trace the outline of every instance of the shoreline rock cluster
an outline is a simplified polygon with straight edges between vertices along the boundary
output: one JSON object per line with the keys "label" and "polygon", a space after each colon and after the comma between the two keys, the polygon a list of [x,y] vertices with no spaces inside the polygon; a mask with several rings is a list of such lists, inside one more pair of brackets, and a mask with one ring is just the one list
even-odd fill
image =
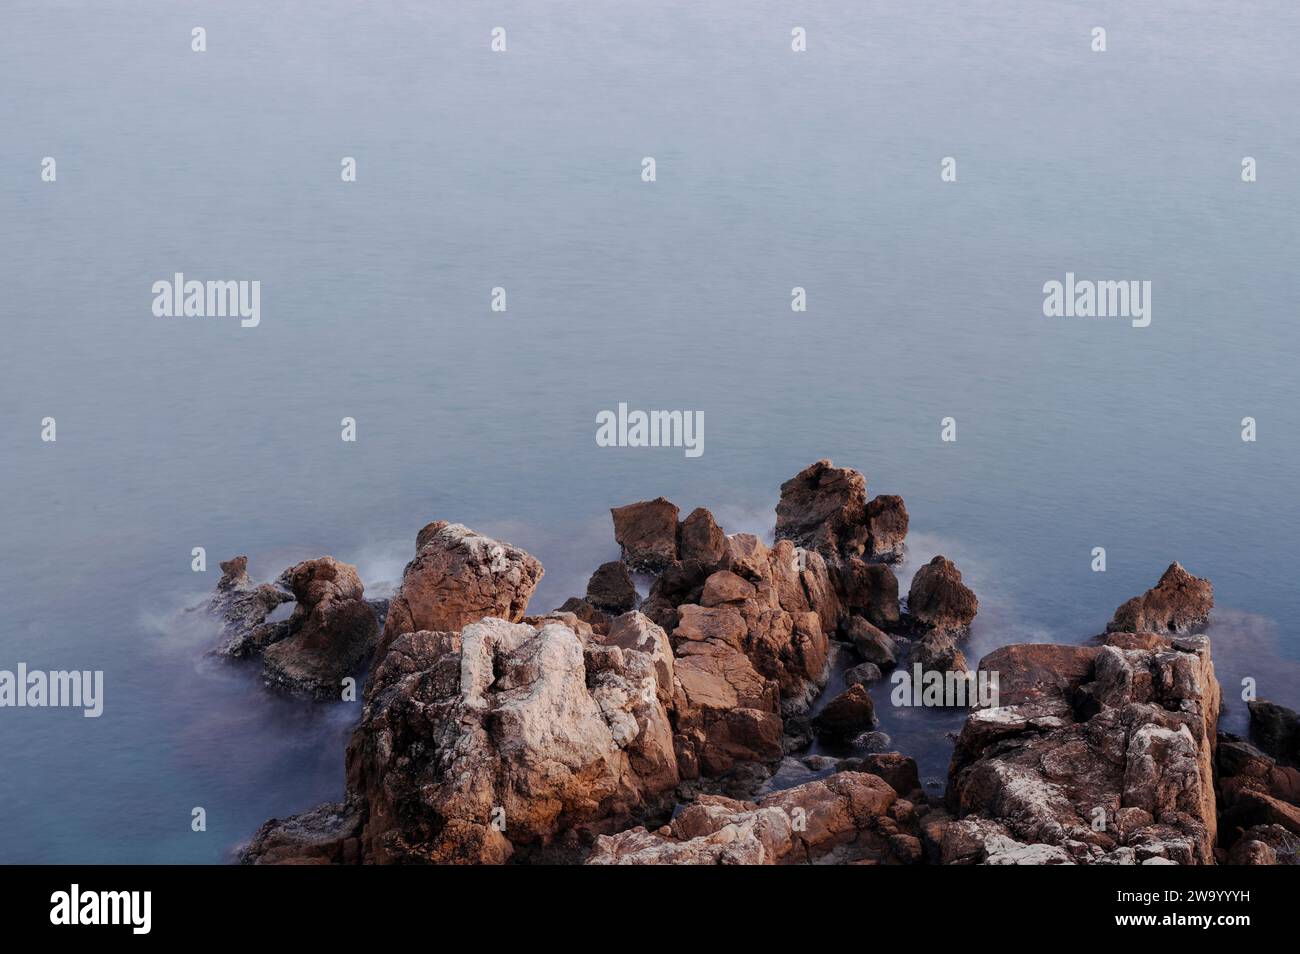
{"label": "shoreline rock cluster", "polygon": [[[952,561],[937,555],[918,568],[904,601],[893,568],[906,552],[908,513],[900,496],[867,497],[863,475],[819,460],[782,485],[771,547],[752,534],[727,534],[703,507],[685,516],[664,497],[611,510],[620,557],[595,569],[584,594],[543,615],[528,615],[528,602],[544,570],[536,558],[517,548],[442,520],[425,527],[385,615],[366,601],[354,568],[327,557],[290,568],[275,586],[248,581],[244,559],[229,562],[210,608],[222,618],[226,655],[263,658],[264,678],[273,688],[327,699],[343,675],[370,667],[362,714],[345,753],[346,799],[261,826],[239,856],[246,863],[624,863],[1129,864],[1294,863],[1300,827],[1300,733],[1293,713],[1267,703],[1251,704],[1261,746],[1219,735],[1220,694],[1206,636],[1196,634],[1213,607],[1212,586],[1173,564],[1153,589],[1118,608],[1105,634],[1087,645],[1011,645],[988,654],[977,667],[1000,681],[995,705],[971,710],[954,748],[947,792],[939,798],[922,790],[914,759],[883,750],[870,685],[902,662],[947,673],[969,670],[960,646],[978,612],[978,600]],[[855,661],[838,696],[820,699],[838,654]],[[852,756],[810,755],[816,738]],[[637,594],[633,572],[654,577],[644,601]],[[296,604],[288,620],[266,621],[289,598]]]}

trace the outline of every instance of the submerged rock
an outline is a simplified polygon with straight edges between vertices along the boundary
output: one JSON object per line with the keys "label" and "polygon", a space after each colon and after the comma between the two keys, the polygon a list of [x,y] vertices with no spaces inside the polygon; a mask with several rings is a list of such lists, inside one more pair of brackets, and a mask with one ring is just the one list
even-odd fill
{"label": "submerged rock", "polygon": [[1156,585],[1141,596],[1132,598],[1119,607],[1107,627],[1107,632],[1138,632],[1187,633],[1207,622],[1213,606],[1213,586],[1209,580],[1192,576],[1176,561],[1168,567]]}

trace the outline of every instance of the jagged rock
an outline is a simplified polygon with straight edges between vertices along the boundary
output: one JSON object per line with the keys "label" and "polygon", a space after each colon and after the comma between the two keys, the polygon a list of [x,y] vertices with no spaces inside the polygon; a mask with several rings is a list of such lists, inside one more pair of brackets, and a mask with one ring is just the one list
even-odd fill
{"label": "jagged rock", "polygon": [[722,567],[727,554],[727,541],[725,533],[716,522],[711,512],[704,508],[697,508],[680,524],[678,532],[678,557],[683,562],[694,561],[710,572]]}
{"label": "jagged rock", "polygon": [[632,569],[656,571],[677,562],[678,507],[662,497],[611,509],[616,540],[622,549],[623,560]]}
{"label": "jagged rock", "polygon": [[813,725],[819,734],[840,738],[847,738],[874,727],[876,723],[873,701],[864,686],[855,683],[833,699],[813,719]]}
{"label": "jagged rock", "polygon": [[[678,781],[670,720],[663,701],[673,690],[659,681],[671,676],[667,637],[634,613],[613,623],[609,642],[590,632],[586,643],[568,626],[556,621],[537,627],[490,618],[464,627],[459,633],[419,631],[400,635],[376,668],[366,694],[365,710],[347,751],[348,804],[360,812],[360,857],[367,862],[503,863],[518,849],[548,846],[561,837],[626,823],[627,818],[666,811]],[[300,816],[259,831],[258,843],[280,846],[272,860],[289,861],[295,832],[311,828]],[[247,854],[253,860],[268,857],[260,851]]]}
{"label": "jagged rock", "polygon": [[747,628],[739,609],[729,606],[710,608],[687,604],[679,608],[680,621],[672,636],[675,647],[675,669],[680,693],[674,706],[677,749],[684,777],[691,778],[700,774],[715,776],[730,770],[737,761],[774,761],[781,757],[781,719],[779,715],[779,684],[757,672],[744,650]]}
{"label": "jagged rock", "polygon": [[600,566],[593,574],[588,583],[585,601],[597,609],[616,615],[634,610],[639,600],[637,592],[626,564],[621,561],[611,561]]}
{"label": "jagged rock", "polygon": [[354,566],[328,557],[305,561],[288,569],[283,575],[296,600],[295,608],[287,623],[288,635],[264,649],[263,679],[273,687],[322,699],[340,697],[343,678],[355,672],[373,652],[379,636],[379,627],[374,611],[364,599],[363,586]]}
{"label": "jagged rock", "polygon": [[1300,715],[1282,706],[1263,700],[1248,702],[1251,736],[1262,750],[1282,762],[1293,765],[1300,765]]}
{"label": "jagged rock", "polygon": [[849,685],[860,684],[865,686],[880,680],[883,676],[880,668],[875,663],[861,663],[844,671],[845,682]]}
{"label": "jagged rock", "polygon": [[899,593],[897,577],[887,564],[869,563],[853,556],[843,564],[838,574],[843,602],[848,612],[864,616],[872,625],[885,630],[895,630],[900,622]]}
{"label": "jagged rock", "polygon": [[859,861],[898,863],[916,860],[910,842],[890,842],[900,834],[914,836],[900,828],[888,813],[899,798],[884,780],[871,774],[844,772],[770,795],[756,803],[705,795],[679,813],[670,824],[652,832],[643,827],[598,837],[587,862],[593,864],[774,864]]}
{"label": "jagged rock", "polygon": [[816,462],[782,484],[780,500],[776,509],[777,517],[775,535],[777,540],[789,539],[798,545],[831,556],[861,554],[866,541],[866,480],[860,473],[850,468],[835,468],[830,460],[823,459]]}
{"label": "jagged rock", "polygon": [[919,569],[913,578],[908,595],[908,614],[922,632],[931,631],[962,633],[968,629],[978,610],[978,601],[975,594],[962,583],[962,574],[951,561],[940,554]]}
{"label": "jagged rock", "polygon": [[517,547],[486,537],[461,525],[439,521],[427,525],[417,536],[417,556],[406,566],[401,584],[391,601],[381,643],[381,653],[402,633],[420,631],[453,631],[488,616],[516,622],[523,618],[529,600],[544,572],[537,559]]}
{"label": "jagged rock", "polygon": [[[949,775],[948,808],[962,820],[999,826],[1004,836],[1023,844],[1051,846],[1050,854],[1082,863],[1164,860],[1182,863],[1212,864],[1217,823],[1213,779],[1213,756],[1220,699],[1207,638],[1113,633],[1092,655],[1060,646],[1000,650],[980,663],[982,671],[998,667],[1002,706],[972,712],[956,744]],[[987,864],[1007,846],[1000,844],[982,849]],[[1096,831],[1092,822],[1103,816],[1106,830]]]}
{"label": "jagged rock", "polygon": [[883,668],[892,668],[897,662],[897,647],[893,639],[861,617],[853,615],[846,624],[845,635],[861,659],[869,663],[874,663]]}
{"label": "jagged rock", "polygon": [[266,618],[280,605],[293,600],[293,596],[283,589],[266,583],[254,584],[247,575],[247,556],[241,555],[219,564],[223,574],[214,593],[204,609],[221,620],[223,644],[216,650],[219,654],[240,658],[255,655],[271,643],[287,634],[287,628],[265,623]]}
{"label": "jagged rock", "polygon": [[1168,567],[1156,585],[1141,596],[1132,598],[1117,609],[1107,628],[1107,632],[1137,632],[1186,633],[1206,622],[1213,607],[1213,587],[1210,580],[1194,577],[1176,562]]}
{"label": "jagged rock", "polygon": [[880,495],[868,502],[865,509],[865,520],[867,532],[866,545],[866,555],[869,559],[896,562],[902,559],[905,551],[905,539],[908,531],[909,517],[902,497],[895,495]]}

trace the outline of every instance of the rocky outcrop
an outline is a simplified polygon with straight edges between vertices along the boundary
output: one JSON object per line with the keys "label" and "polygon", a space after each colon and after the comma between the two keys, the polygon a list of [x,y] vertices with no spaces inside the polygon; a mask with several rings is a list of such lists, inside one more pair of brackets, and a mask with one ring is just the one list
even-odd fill
{"label": "rocky outcrop", "polygon": [[952,863],[1135,863],[1158,860],[1186,864],[1212,864],[1217,824],[1212,762],[1220,700],[1207,638],[1112,632],[1101,647],[1019,646],[997,651],[980,662],[980,669],[999,672],[1000,706],[973,712],[956,743],[949,775],[948,806],[961,824],[948,832],[955,844],[944,846],[945,861]]}
{"label": "rocky outcrop", "polygon": [[909,517],[902,497],[895,495],[880,495],[868,502],[865,509],[866,537],[865,555],[872,560],[896,562],[903,558],[905,551],[905,541],[909,524]]}
{"label": "rocky outcrop", "polygon": [[776,540],[789,540],[802,547],[830,556],[862,554],[867,539],[866,514],[866,482],[862,474],[850,468],[835,468],[830,460],[824,459],[814,463],[781,485],[775,532]]}
{"label": "rocky outcrop", "polygon": [[656,571],[677,562],[678,507],[662,497],[611,509],[616,540],[622,549],[622,560],[633,569]]}
{"label": "rocky outcrop", "polygon": [[697,563],[705,573],[723,567],[727,552],[727,536],[716,522],[711,512],[703,508],[697,508],[680,524],[678,532],[678,554],[682,563]]}
{"label": "rocky outcrop", "polygon": [[[328,556],[300,563],[283,572],[275,584],[253,584],[247,574],[247,558],[242,556],[221,564],[224,575],[206,608],[222,620],[222,641],[217,653],[237,658],[262,657],[264,682],[274,689],[323,700],[341,697],[343,678],[358,674],[373,651],[378,640],[379,626],[375,608],[364,597],[363,585],[354,567]],[[285,619],[267,621],[275,607],[294,602],[293,613]]]}
{"label": "rocky outcrop", "polygon": [[1229,864],[1295,864],[1300,847],[1300,769],[1279,762],[1247,741],[1221,733],[1217,749],[1218,801],[1220,812],[1219,842]]}
{"label": "rocky outcrop", "polygon": [[898,581],[892,569],[887,565],[868,562],[853,556],[839,564],[835,577],[837,588],[846,611],[863,617],[876,627],[890,631],[899,630],[901,617],[900,613]]}
{"label": "rocky outcrop", "polygon": [[354,566],[326,557],[302,562],[285,571],[282,577],[292,592],[297,604],[286,625],[287,634],[264,650],[263,679],[272,687],[321,699],[339,698],[344,677],[357,672],[373,652],[379,636],[379,628],[374,609],[364,600],[363,586]]}
{"label": "rocky outcrop", "polygon": [[265,623],[268,616],[280,605],[293,600],[293,596],[284,589],[267,583],[254,584],[247,574],[247,556],[241,555],[219,564],[223,574],[213,595],[202,609],[221,620],[222,643],[216,651],[220,654],[237,658],[244,658],[255,655],[276,639],[284,636],[284,628]]}
{"label": "rocky outcrop", "polygon": [[[491,618],[466,626],[460,633],[419,631],[398,636],[371,676],[362,719],[347,750],[347,803],[264,826],[242,854],[245,861],[360,860],[368,862],[501,863],[518,851],[579,844],[604,826],[624,826],[629,819],[667,810],[678,776],[667,707],[673,696],[673,662],[666,635],[634,613],[615,622],[608,638],[601,638],[570,615],[534,627]],[[343,846],[355,837],[355,851]]]}
{"label": "rocky outcrop", "polygon": [[1187,633],[1206,623],[1213,607],[1213,586],[1209,580],[1192,576],[1176,561],[1170,565],[1155,586],[1140,596],[1132,598],[1119,607],[1107,627],[1107,632],[1140,632]]}
{"label": "rocky outcrop", "polygon": [[588,864],[805,864],[815,862],[912,863],[920,859],[919,841],[915,835],[911,807],[879,776],[863,773],[845,772],[770,795],[756,803],[705,795],[676,815],[670,824],[654,831],[641,827],[598,838],[587,860]]}
{"label": "rocky outcrop", "polygon": [[586,602],[598,610],[615,615],[631,611],[636,608],[639,598],[626,564],[621,561],[611,561],[600,566],[593,574],[588,583],[586,594]]}
{"label": "rocky outcrop", "polygon": [[1294,711],[1265,700],[1248,702],[1251,737],[1265,753],[1286,764],[1300,767],[1300,716]]}
{"label": "rocky outcrop", "polygon": [[509,544],[486,537],[460,525],[439,521],[427,525],[417,536],[417,556],[406,566],[401,584],[390,602],[380,649],[386,649],[402,633],[420,631],[454,631],[488,616],[517,622],[523,618],[527,604],[543,574],[542,565],[528,553]]}
{"label": "rocky outcrop", "polygon": [[939,555],[917,570],[909,589],[907,607],[909,618],[914,628],[921,633],[937,632],[954,635],[965,633],[978,612],[978,600],[973,591],[963,583],[961,571],[946,557]]}

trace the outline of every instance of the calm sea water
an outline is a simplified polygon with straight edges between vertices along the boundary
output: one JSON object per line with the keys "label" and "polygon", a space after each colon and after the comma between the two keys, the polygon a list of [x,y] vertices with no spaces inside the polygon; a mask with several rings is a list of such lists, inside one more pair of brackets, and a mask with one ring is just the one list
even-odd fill
{"label": "calm sea water", "polygon": [[[606,508],[657,495],[712,508],[729,531],[770,532],[779,483],[819,456],[863,470],[872,492],[902,493],[912,515],[912,565],[940,552],[955,559],[982,600],[969,657],[1011,640],[1082,641],[1175,559],[1216,583],[1215,654],[1235,729],[1243,725],[1236,683],[1253,675],[1265,697],[1300,705],[1295,485],[1300,470],[1296,250],[1300,203],[1300,13],[1293,3],[971,4],[571,3],[5,3],[0,18],[0,278],[4,560],[0,567],[0,667],[105,669],[107,702],[100,720],[67,710],[0,709],[0,862],[219,862],[261,822],[342,794],[342,748],[357,709],[270,699],[250,671],[204,657],[213,632],[177,614],[216,583],[216,560],[246,552],[259,576],[324,552],[358,564],[369,586],[397,579],[424,522],[452,518],[527,548],[548,568],[533,608],[555,607],[616,551]],[[179,270],[194,278],[262,281],[262,324],[153,318],[150,286]],[[1041,286],[1065,275],[1153,282],[1153,324],[1043,318]],[[706,453],[595,447],[594,414],[618,405],[703,410]],[[882,708],[883,727],[941,778],[954,717]],[[489,53],[489,30],[506,26],[509,53]],[[491,287],[508,289],[508,313],[488,311]],[[339,182],[340,157],[358,159],[358,182]],[[941,157],[957,157],[958,182],[939,182]],[[1089,52],[1090,29],[1108,28],[1108,52]],[[792,26],[808,29],[809,52],[789,51]],[[207,547],[211,570],[190,572],[193,546]],[[1258,182],[1240,182],[1241,157],[1257,158]],[[1092,547],[1107,548],[1108,572],[1089,571]],[[944,416],[958,419],[957,443],[938,440]],[[640,181],[641,157],[656,157],[658,182]],[[794,285],[808,289],[808,312],[790,312]],[[207,28],[208,52],[190,52],[193,26]],[[1258,419],[1259,441],[1241,442],[1242,417]],[[359,422],[355,445],[339,440],[344,415]],[[39,441],[44,416],[57,418],[57,443]],[[57,183],[40,182],[43,156],[57,159]],[[207,809],[207,832],[190,831],[192,807]]]}

